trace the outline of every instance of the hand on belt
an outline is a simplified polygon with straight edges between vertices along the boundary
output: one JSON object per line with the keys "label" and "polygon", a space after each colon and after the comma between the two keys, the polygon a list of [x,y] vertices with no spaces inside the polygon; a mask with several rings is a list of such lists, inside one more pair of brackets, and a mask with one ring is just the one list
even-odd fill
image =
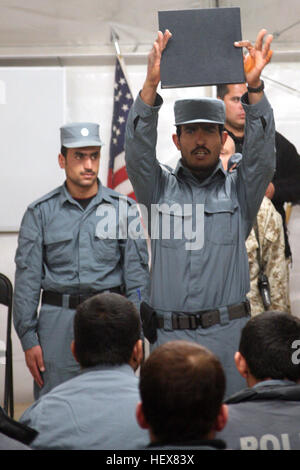
{"label": "hand on belt", "polygon": [[[190,313],[185,313],[184,315],[180,315],[176,313],[172,313],[171,322],[172,320],[172,329],[186,329],[193,330],[199,327],[206,328],[210,327],[221,322],[220,312],[216,309],[217,310],[203,311],[197,312],[189,314]],[[244,317],[250,316],[250,304],[248,300],[244,302],[239,304],[233,305],[227,307],[228,312],[229,320],[232,320]],[[164,328],[164,317],[157,317],[157,328]]]}
{"label": "hand on belt", "polygon": [[117,287],[109,288],[101,291],[86,293],[73,295],[73,294],[67,295],[67,303],[65,304],[63,300],[64,294],[52,291],[43,291],[42,296],[42,304],[47,304],[60,307],[64,307],[72,309],[76,309],[79,304],[80,304],[89,298],[95,295],[106,292],[112,292],[122,294],[122,290],[121,285]]}

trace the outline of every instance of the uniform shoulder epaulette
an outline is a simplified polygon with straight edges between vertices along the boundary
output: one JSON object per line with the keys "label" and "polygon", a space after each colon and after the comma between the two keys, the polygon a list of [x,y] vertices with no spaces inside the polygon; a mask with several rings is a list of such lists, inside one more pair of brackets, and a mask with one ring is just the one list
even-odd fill
{"label": "uniform shoulder epaulette", "polygon": [[50,199],[54,196],[59,195],[61,191],[61,186],[58,187],[46,194],[41,197],[33,202],[27,207],[30,209],[34,209],[37,205]]}

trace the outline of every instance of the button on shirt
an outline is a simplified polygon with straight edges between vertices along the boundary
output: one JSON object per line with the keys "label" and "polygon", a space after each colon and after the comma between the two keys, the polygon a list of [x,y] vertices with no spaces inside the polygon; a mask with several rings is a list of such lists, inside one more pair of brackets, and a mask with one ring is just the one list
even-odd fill
{"label": "button on shirt", "polygon": [[41,289],[67,294],[73,294],[95,292],[118,286],[124,285],[126,296],[139,307],[140,299],[147,299],[149,279],[148,266],[148,254],[145,240],[126,238],[126,233],[120,230],[128,225],[127,208],[133,206],[134,202],[110,189],[103,186],[99,183],[98,192],[85,210],[70,195],[65,185],[59,187],[29,206],[23,218],[19,234],[18,247],[15,258],[16,268],[14,306],[14,322],[24,350],[39,344],[36,333],[38,320],[36,312],[38,307]]}
{"label": "button on shirt", "polygon": [[[163,99],[158,95],[154,107],[145,104],[139,95],[129,113],[126,132],[126,158],[127,170],[139,203],[145,206],[148,216],[152,212],[158,214],[155,220],[162,223],[163,212],[169,211],[169,216],[172,221],[170,226],[180,225],[184,226],[189,217],[197,221],[196,213],[197,204],[204,206],[204,239],[202,248],[190,250],[186,249],[187,237],[165,239],[161,237],[153,236],[153,223],[151,229],[151,252],[152,260],[151,295],[150,304],[158,311],[168,311],[191,312],[216,308],[244,301],[250,287],[248,263],[245,242],[269,182],[272,178],[275,164],[274,137],[275,130],[272,110],[265,96],[255,105],[248,105],[246,95],[242,98],[246,116],[246,132],[242,161],[236,172],[227,174],[219,162],[212,174],[202,182],[198,181],[188,168],[184,167],[180,161],[174,171],[160,164],[156,157],[156,150],[158,114]],[[188,204],[186,213],[183,206]]]}

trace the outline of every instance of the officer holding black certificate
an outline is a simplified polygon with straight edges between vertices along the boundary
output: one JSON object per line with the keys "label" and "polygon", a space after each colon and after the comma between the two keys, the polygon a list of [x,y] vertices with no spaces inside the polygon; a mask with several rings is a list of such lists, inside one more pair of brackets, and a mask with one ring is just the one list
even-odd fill
{"label": "officer holding black certificate", "polygon": [[[234,357],[242,328],[249,319],[249,304],[246,297],[250,287],[248,261],[245,243],[269,182],[273,178],[275,163],[274,140],[275,127],[272,110],[265,95],[261,73],[270,59],[269,53],[272,36],[268,35],[264,41],[266,30],[259,31],[254,47],[248,40],[235,43],[235,47],[247,47],[254,66],[246,75],[248,91],[241,99],[246,113],[246,135],[244,143],[242,163],[234,174],[227,174],[223,169],[219,156],[227,135],[223,130],[225,119],[225,108],[221,100],[207,98],[176,101],[174,109],[176,132],[173,136],[174,143],[181,154],[181,158],[175,170],[165,168],[156,158],[156,147],[158,114],[163,101],[157,90],[160,80],[160,69],[161,57],[172,35],[167,29],[164,34],[160,32],[149,54],[147,74],[143,87],[135,101],[128,117],[126,133],[126,157],[127,171],[133,185],[137,200],[156,216],[150,220],[148,228],[151,236],[152,263],[150,305],[143,304],[142,314],[145,326],[153,348],[162,343],[176,339],[195,341],[210,349],[220,358],[225,370],[227,382],[227,396],[243,387],[243,382],[235,368]],[[168,217],[170,221],[170,237],[164,233],[163,224]],[[188,226],[193,228],[189,231],[183,229]],[[179,226],[183,228],[179,237]]]}

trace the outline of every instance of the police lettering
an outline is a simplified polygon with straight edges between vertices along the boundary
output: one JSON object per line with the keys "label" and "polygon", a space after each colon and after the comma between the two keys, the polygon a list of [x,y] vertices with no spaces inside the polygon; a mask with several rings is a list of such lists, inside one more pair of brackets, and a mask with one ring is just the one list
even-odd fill
{"label": "police lettering", "polygon": [[241,450],[289,450],[291,449],[290,445],[289,436],[288,434],[281,434],[279,437],[271,434],[265,434],[259,439],[254,436],[240,437],[240,446]]}

